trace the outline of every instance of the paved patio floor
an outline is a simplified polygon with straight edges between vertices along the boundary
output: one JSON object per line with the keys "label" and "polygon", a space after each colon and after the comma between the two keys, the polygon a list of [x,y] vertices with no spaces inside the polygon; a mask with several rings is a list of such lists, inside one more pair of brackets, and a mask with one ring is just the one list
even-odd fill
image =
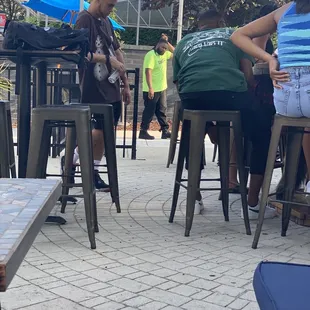
{"label": "paved patio floor", "polygon": [[[251,250],[252,236],[246,236],[244,226],[240,216],[240,204],[238,195],[230,195],[230,223],[224,223],[220,202],[217,200],[218,192],[204,193],[205,210],[203,214],[195,217],[190,238],[184,238],[185,210],[185,190],[181,191],[178,208],[174,224],[168,223],[175,169],[175,164],[167,170],[166,165],[168,149],[168,141],[143,142],[138,143],[138,161],[119,158],[119,173],[122,213],[117,214],[108,194],[97,194],[100,230],[97,236],[97,250],[90,250],[86,229],[83,202],[69,206],[64,216],[68,222],[65,226],[45,225],[22,265],[9,290],[0,296],[3,309],[46,310],[81,310],[86,309],[105,310],[130,309],[153,310],[161,309],[170,310],[182,309],[189,310],[205,309],[209,310],[232,309],[254,310],[258,309],[251,283],[254,269],[261,260],[275,260],[284,262],[309,263],[310,241],[310,230],[291,223],[287,238],[280,238],[280,219],[266,220],[258,250]],[[215,163],[210,163],[212,146],[207,143],[207,152],[208,164],[204,174],[213,177],[218,177],[218,170]],[[59,169],[58,164],[59,160],[51,160],[49,170]],[[59,214],[59,205],[53,213]],[[252,225],[252,233],[255,228],[255,221]]]}

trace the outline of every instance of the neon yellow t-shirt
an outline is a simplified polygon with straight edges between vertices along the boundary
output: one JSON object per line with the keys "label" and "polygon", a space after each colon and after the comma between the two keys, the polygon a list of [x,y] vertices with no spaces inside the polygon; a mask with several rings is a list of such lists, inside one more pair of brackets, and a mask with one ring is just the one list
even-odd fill
{"label": "neon yellow t-shirt", "polygon": [[172,55],[171,51],[166,51],[164,55],[158,55],[153,49],[145,55],[143,67],[143,92],[148,92],[149,88],[146,80],[146,76],[145,69],[152,69],[152,85],[154,92],[159,92],[163,91],[167,89],[167,60],[171,59]]}

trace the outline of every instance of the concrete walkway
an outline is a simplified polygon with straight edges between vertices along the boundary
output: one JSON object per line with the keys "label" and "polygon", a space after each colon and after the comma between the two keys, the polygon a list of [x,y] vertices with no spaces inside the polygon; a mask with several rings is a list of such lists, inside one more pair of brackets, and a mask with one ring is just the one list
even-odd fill
{"label": "concrete walkway", "polygon": [[[176,165],[166,168],[168,141],[157,140],[149,142],[139,141],[136,161],[118,158],[122,213],[117,214],[108,194],[97,194],[100,231],[97,235],[97,250],[90,250],[86,229],[83,202],[69,206],[64,216],[68,222],[65,226],[45,225],[22,265],[9,290],[0,297],[3,309],[46,310],[81,310],[86,309],[105,310],[130,309],[153,310],[161,309],[170,310],[182,309],[189,310],[205,309],[210,310],[233,309],[254,310],[258,309],[251,283],[254,269],[262,259],[301,263],[309,263],[310,241],[310,230],[291,223],[287,238],[280,238],[280,219],[266,220],[258,250],[251,250],[252,236],[246,236],[244,226],[240,216],[240,204],[238,195],[230,195],[230,223],[224,223],[218,192],[209,192],[204,194],[205,209],[202,215],[195,216],[190,238],[184,238],[185,210],[185,190],[181,191],[178,208],[174,224],[169,224],[168,220]],[[208,163],[203,175],[214,177],[218,177],[218,169],[215,163],[210,163],[213,147],[210,143],[206,145]],[[59,159],[49,162],[49,171],[59,171]],[[59,205],[52,213],[59,214]],[[252,225],[252,233],[255,229],[255,221]]]}

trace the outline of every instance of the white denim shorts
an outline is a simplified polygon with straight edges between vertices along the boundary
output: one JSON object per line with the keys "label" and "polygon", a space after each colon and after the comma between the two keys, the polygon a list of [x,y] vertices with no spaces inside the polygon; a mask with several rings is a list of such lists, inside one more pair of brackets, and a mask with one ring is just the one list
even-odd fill
{"label": "white denim shorts", "polygon": [[305,117],[310,118],[310,67],[296,67],[292,68],[287,68],[282,71],[287,71],[290,75],[290,81],[285,83],[278,83],[283,89],[274,89],[274,103],[276,110],[277,114],[289,117],[298,117],[296,118]]}

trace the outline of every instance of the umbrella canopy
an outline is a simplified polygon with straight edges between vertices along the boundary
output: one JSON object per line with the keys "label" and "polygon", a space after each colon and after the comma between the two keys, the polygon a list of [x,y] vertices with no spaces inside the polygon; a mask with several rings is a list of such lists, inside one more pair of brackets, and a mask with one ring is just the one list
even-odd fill
{"label": "umbrella canopy", "polygon": [[[79,1],[77,0],[30,0],[22,4],[25,6],[49,16],[60,20],[68,23],[75,24],[79,10]],[[114,30],[120,30],[124,31],[125,29],[116,22],[110,18],[113,26]],[[88,2],[84,1],[84,9],[87,10],[89,6]]]}

